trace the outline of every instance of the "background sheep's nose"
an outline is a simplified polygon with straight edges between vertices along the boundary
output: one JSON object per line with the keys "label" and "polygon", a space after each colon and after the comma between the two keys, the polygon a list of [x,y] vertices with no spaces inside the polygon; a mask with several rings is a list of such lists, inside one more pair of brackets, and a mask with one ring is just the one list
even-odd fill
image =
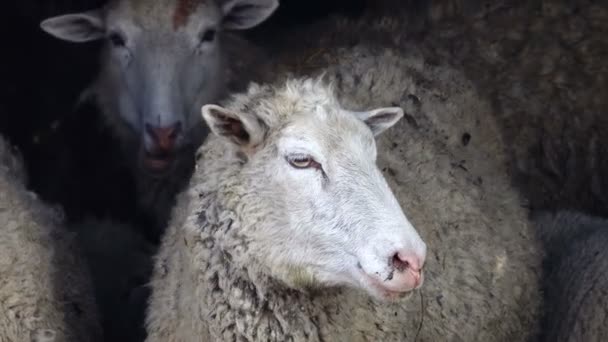
{"label": "background sheep's nose", "polygon": [[176,145],[176,141],[180,134],[182,129],[182,126],[180,122],[178,122],[172,125],[163,127],[156,127],[149,124],[145,124],[146,132],[154,143],[154,147],[159,150],[165,152],[172,151]]}

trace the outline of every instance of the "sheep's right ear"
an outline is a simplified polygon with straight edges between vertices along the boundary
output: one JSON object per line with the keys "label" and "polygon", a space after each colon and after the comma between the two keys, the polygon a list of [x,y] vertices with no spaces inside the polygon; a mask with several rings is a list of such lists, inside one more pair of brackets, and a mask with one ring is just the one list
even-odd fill
{"label": "sheep's right ear", "polygon": [[371,130],[375,137],[379,135],[394,125],[404,116],[404,112],[402,108],[398,107],[383,107],[385,108],[380,108],[369,111],[357,112],[351,111],[351,113],[364,122]]}
{"label": "sheep's right ear", "polygon": [[239,30],[248,29],[258,25],[264,21],[273,14],[279,5],[279,0],[222,0],[222,10],[224,14],[223,25],[224,29]]}
{"label": "sheep's right ear", "polygon": [[80,13],[61,15],[43,20],[40,24],[41,29],[53,36],[62,40],[79,43],[92,41],[100,39],[105,36],[105,24],[102,10],[101,9]]}
{"label": "sheep's right ear", "polygon": [[262,142],[265,131],[265,127],[257,118],[250,114],[244,113],[234,112],[217,105],[207,104],[202,107],[202,116],[214,135],[226,138],[239,146],[246,147],[252,147]]}

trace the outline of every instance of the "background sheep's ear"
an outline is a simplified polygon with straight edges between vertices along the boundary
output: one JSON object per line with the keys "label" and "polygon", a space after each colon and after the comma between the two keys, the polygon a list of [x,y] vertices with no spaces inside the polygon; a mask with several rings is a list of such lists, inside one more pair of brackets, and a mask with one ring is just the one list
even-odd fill
{"label": "background sheep's ear", "polygon": [[263,140],[265,128],[263,124],[255,117],[249,114],[234,112],[213,104],[209,104],[202,107],[202,116],[209,127],[212,133],[218,136],[227,138],[239,146],[246,146],[250,147],[258,144]]}
{"label": "background sheep's ear", "polygon": [[352,113],[366,124],[367,124],[372,131],[375,137],[377,136],[395,124],[403,117],[404,113],[402,109],[398,107],[388,107],[384,108],[381,108],[370,111],[356,112],[350,112]]}
{"label": "background sheep's ear", "polygon": [[252,28],[265,20],[276,10],[279,5],[278,0],[224,0],[222,4],[222,10],[224,14],[223,24],[223,28],[237,30]]}
{"label": "background sheep's ear", "polygon": [[105,26],[102,10],[95,10],[81,13],[63,15],[49,18],[41,22],[40,27],[46,32],[55,37],[66,41],[79,43],[102,39],[105,35]]}

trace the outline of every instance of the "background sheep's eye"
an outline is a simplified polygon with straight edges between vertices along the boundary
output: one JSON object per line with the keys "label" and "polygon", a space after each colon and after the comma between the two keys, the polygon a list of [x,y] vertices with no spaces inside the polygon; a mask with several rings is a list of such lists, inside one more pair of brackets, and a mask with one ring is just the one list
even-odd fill
{"label": "background sheep's eye", "polygon": [[212,29],[209,29],[202,33],[200,37],[201,42],[210,42],[214,40],[216,35],[216,30]]}
{"label": "background sheep's eye", "polygon": [[119,47],[121,47],[125,46],[126,43],[124,38],[118,33],[111,33],[108,37],[108,38],[112,45]]}

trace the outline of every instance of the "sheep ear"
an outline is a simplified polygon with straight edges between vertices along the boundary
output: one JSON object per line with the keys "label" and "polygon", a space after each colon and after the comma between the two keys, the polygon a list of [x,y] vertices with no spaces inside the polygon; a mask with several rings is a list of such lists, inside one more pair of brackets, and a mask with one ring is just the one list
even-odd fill
{"label": "sheep ear", "polygon": [[252,28],[265,20],[278,8],[279,4],[278,0],[224,0],[222,4],[222,10],[224,14],[223,27],[227,29],[239,30]]}
{"label": "sheep ear", "polygon": [[262,142],[265,131],[265,127],[257,118],[250,114],[234,112],[217,105],[209,104],[202,107],[202,114],[203,118],[209,127],[212,133],[218,136],[226,138],[238,145],[244,147],[252,147]]}
{"label": "sheep ear", "polygon": [[402,118],[404,114],[403,109],[396,107],[386,107],[369,111],[357,112],[350,112],[353,114],[367,125],[375,136],[379,135],[391,127],[395,124]]}
{"label": "sheep ear", "polygon": [[40,24],[41,29],[53,36],[62,40],[79,43],[102,39],[105,35],[105,26],[102,10],[94,10],[92,11],[64,15],[53,17],[43,20]]}

